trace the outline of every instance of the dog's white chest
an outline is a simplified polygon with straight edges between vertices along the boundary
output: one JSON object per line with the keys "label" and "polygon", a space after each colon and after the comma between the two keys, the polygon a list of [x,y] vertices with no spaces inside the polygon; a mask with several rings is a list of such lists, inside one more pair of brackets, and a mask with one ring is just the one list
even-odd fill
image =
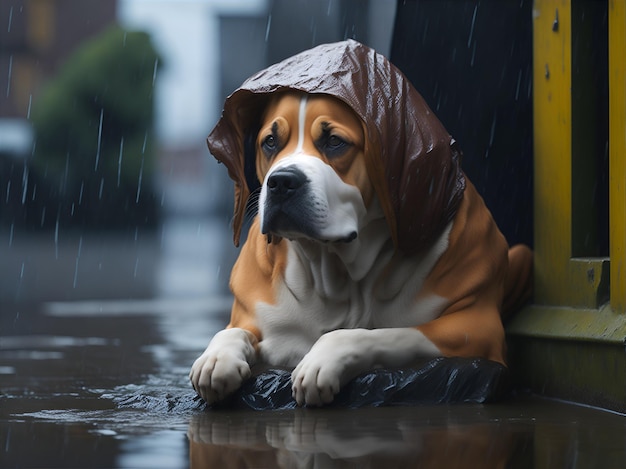
{"label": "dog's white chest", "polygon": [[392,262],[393,269],[389,267],[393,249],[386,239],[380,238],[378,243],[366,238],[368,249],[354,245],[355,253],[338,253],[326,250],[314,252],[300,246],[290,245],[288,261],[284,280],[276,296],[276,305],[258,303],[256,312],[262,335],[260,346],[262,360],[272,365],[295,366],[323,334],[335,329],[413,327],[432,320],[440,314],[446,302],[444,298],[422,293],[424,280],[448,245],[449,226],[426,255]]}

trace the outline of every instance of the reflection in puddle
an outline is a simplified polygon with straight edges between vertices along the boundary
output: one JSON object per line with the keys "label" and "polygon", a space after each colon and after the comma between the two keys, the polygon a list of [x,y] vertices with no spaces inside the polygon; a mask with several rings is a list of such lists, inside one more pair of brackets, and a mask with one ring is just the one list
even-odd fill
{"label": "reflection in puddle", "polygon": [[[507,423],[483,422],[478,411],[474,413],[473,422],[454,419],[454,409],[412,407],[408,408],[364,409],[353,411],[298,410],[284,413],[270,412],[264,414],[207,412],[192,418],[188,431],[191,467],[238,467],[323,468],[346,467],[478,467],[485,468],[510,466],[514,447],[529,444],[531,433],[512,429]],[[450,412],[446,421],[446,409]]]}

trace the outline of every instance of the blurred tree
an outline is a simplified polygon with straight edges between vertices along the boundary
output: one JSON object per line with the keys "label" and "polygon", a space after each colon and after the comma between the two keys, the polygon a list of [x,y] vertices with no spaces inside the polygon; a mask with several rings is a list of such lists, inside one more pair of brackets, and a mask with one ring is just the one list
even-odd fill
{"label": "blurred tree", "polygon": [[48,207],[49,218],[67,224],[101,228],[113,228],[135,224],[153,224],[157,213],[152,179],[153,159],[153,102],[154,84],[160,61],[148,35],[141,32],[129,32],[115,26],[81,46],[67,61],[55,79],[51,81],[33,107],[32,115],[35,137],[32,165],[38,175],[48,181],[49,189],[48,200],[58,199],[58,207]]}

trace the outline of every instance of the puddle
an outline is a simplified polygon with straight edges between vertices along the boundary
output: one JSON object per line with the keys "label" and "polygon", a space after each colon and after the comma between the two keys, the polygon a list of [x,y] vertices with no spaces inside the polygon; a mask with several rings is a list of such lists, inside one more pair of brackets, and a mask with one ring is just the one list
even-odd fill
{"label": "puddle", "polygon": [[[537,398],[515,397],[502,403],[485,405],[456,405],[347,409],[299,409],[280,411],[207,411],[196,397],[187,380],[189,366],[206,345],[209,338],[226,324],[231,299],[220,289],[213,287],[184,295],[144,296],[118,299],[109,290],[105,299],[95,300],[86,293],[74,292],[73,301],[64,301],[59,294],[45,302],[35,293],[31,302],[0,301],[0,466],[4,468],[53,467],[159,468],[252,467],[289,468],[488,467],[626,467],[626,416]],[[135,264],[136,258],[119,246],[106,249],[107,266],[112,270],[116,262]],[[161,244],[156,238],[152,247],[143,245],[141,254],[155,265],[180,267],[180,263],[161,262]],[[102,262],[91,253],[88,237],[83,244],[84,261]],[[175,256],[193,255],[193,249],[175,250]],[[204,272],[217,272],[217,268],[204,266]],[[158,273],[152,272],[153,278],[168,278]],[[92,281],[100,281],[99,270]],[[90,284],[85,276],[79,284]],[[65,259],[60,245],[59,259]],[[12,255],[21,262],[15,250]],[[119,271],[133,272],[129,267]]]}

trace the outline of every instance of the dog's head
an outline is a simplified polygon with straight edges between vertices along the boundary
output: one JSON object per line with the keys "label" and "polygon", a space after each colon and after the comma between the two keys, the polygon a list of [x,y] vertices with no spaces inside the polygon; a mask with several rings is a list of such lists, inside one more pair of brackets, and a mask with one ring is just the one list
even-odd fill
{"label": "dog's head", "polygon": [[[454,141],[411,84],[387,59],[355,41],[349,41],[319,46],[265,69],[249,79],[226,100],[222,117],[208,138],[210,152],[227,166],[230,176],[235,182],[234,240],[238,244],[248,196],[261,182],[260,213],[263,232],[289,237],[303,236],[325,241],[348,241],[358,234],[357,225],[348,221],[359,219],[361,209],[366,211],[375,193],[389,225],[390,235],[398,249],[409,254],[423,250],[453,218],[463,193],[465,181],[460,165],[460,154]],[[347,216],[333,210],[342,205],[350,208]],[[324,214],[324,204],[333,205],[332,210]],[[319,202],[323,210],[315,211],[314,202]]]}
{"label": "dog's head", "polygon": [[364,129],[361,121],[347,105],[335,98],[325,95],[311,95],[295,92],[282,92],[273,96],[266,108],[256,142],[256,173],[259,181],[263,181],[259,201],[259,213],[262,232],[271,237],[285,237],[291,239],[306,238],[324,242],[349,242],[357,237],[360,223],[372,199],[373,191],[364,159]]}

